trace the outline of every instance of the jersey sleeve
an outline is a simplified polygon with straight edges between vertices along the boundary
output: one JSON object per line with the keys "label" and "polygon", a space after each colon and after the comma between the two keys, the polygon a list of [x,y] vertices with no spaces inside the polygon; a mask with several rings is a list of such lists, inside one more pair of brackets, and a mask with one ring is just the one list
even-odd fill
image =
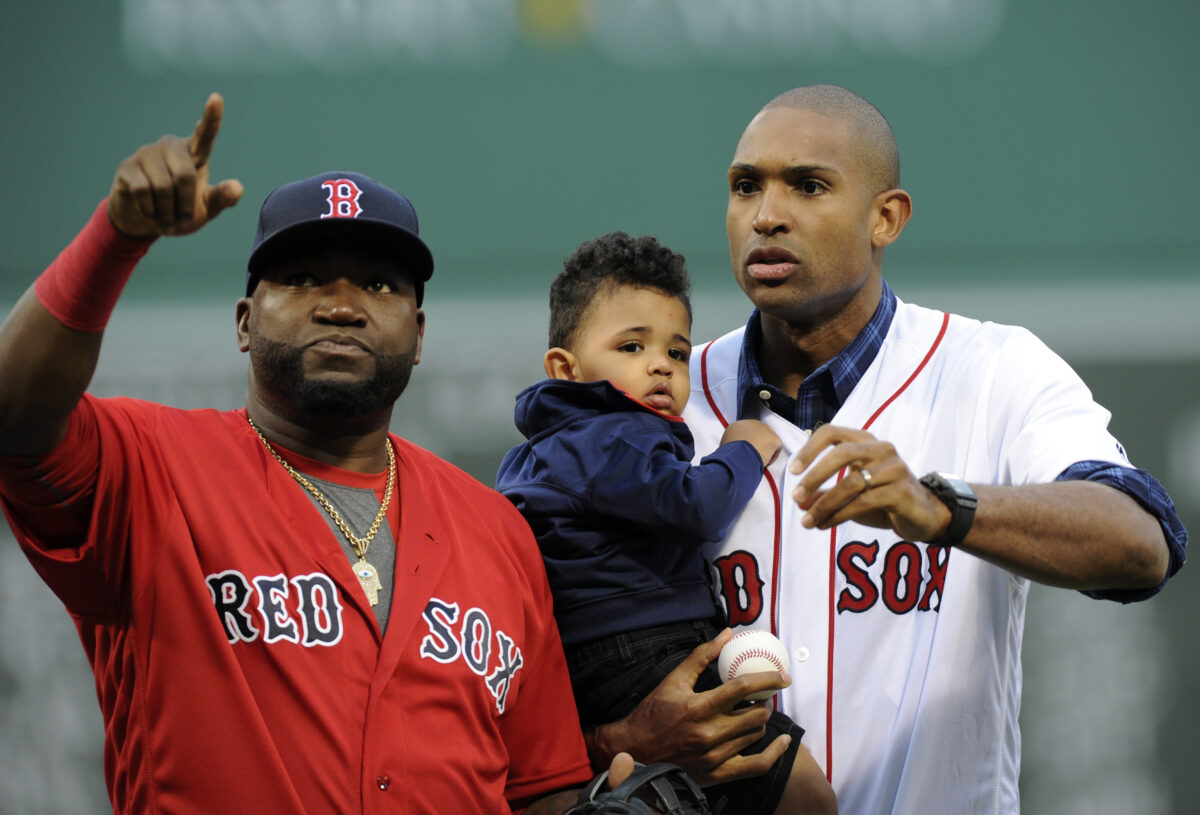
{"label": "jersey sleeve", "polygon": [[1021,329],[1001,351],[992,391],[1001,398],[991,404],[1004,407],[993,414],[999,419],[992,431],[993,439],[1001,439],[999,483],[1025,484],[1046,483],[1057,480],[1089,480],[1108,485],[1132,497],[1158,520],[1171,553],[1167,577],[1158,587],[1142,590],[1112,590],[1085,592],[1090,596],[1127,602],[1143,600],[1157,593],[1186,560],[1187,534],[1168,493],[1153,476],[1132,464],[1123,446],[1109,431],[1110,412],[1094,401],[1092,393],[1074,370],[1032,334]]}
{"label": "jersey sleeve", "polygon": [[695,464],[681,456],[671,437],[661,432],[627,433],[613,439],[608,448],[608,454],[592,481],[590,499],[596,512],[647,526],[671,528],[686,536],[707,542],[721,540],[754,493],[762,477],[763,463],[757,451],[747,442],[733,442],[721,446]]}
{"label": "jersey sleeve", "polygon": [[1073,463],[1086,460],[1100,461],[1131,468],[1124,449],[1108,429],[1111,413],[1096,402],[1087,386],[1069,365],[1027,330],[1017,329],[993,357],[994,373],[983,396],[989,411],[989,437],[998,447],[994,460],[998,462],[997,482],[1017,485],[1052,482]]}
{"label": "jersey sleeve", "polygon": [[17,456],[0,458],[0,496],[12,526],[22,540],[43,549],[77,549],[84,544],[95,490],[99,459],[99,441],[90,405],[84,400],[71,415],[65,437],[51,452],[38,456]]}
{"label": "jersey sleeve", "polygon": [[121,613],[119,585],[124,579],[131,519],[147,502],[142,485],[152,478],[154,457],[140,450],[137,440],[143,427],[154,419],[138,409],[136,400],[102,400],[85,394],[71,417],[65,439],[46,456],[20,461],[10,458],[0,468],[0,486],[4,507],[15,535],[34,568],[73,616],[111,616]]}

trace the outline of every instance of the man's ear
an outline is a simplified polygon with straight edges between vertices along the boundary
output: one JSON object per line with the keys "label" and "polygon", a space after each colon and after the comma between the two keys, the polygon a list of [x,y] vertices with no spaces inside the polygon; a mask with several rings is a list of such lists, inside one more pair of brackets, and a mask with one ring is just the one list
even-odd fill
{"label": "man's ear", "polygon": [[415,354],[413,364],[416,365],[420,363],[422,347],[423,347],[423,335],[425,327],[425,314],[423,310],[418,309],[416,315],[416,324],[417,330]]}
{"label": "man's ear", "polygon": [[882,248],[894,242],[900,235],[912,213],[912,198],[906,191],[897,188],[881,193],[877,199],[876,220],[872,234],[872,244],[877,248]]}
{"label": "man's ear", "polygon": [[561,347],[553,347],[548,350],[544,356],[544,367],[548,378],[572,381],[580,381],[578,361],[573,353]]}
{"label": "man's ear", "polygon": [[249,325],[250,313],[252,305],[250,297],[243,297],[238,300],[236,304],[236,322],[238,345],[240,352],[246,352],[249,350]]}

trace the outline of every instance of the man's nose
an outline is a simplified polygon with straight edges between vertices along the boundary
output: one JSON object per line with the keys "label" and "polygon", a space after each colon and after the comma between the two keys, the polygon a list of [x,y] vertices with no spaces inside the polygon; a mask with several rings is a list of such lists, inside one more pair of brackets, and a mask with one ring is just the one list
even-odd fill
{"label": "man's nose", "polygon": [[786,206],[786,191],[774,185],[767,185],[762,192],[752,225],[756,232],[766,235],[775,234],[782,231],[787,231],[789,223]]}
{"label": "man's nose", "polygon": [[348,325],[365,324],[366,318],[362,305],[363,301],[363,289],[352,281],[342,278],[337,278],[321,286],[318,305],[314,312],[314,320],[339,325]]}

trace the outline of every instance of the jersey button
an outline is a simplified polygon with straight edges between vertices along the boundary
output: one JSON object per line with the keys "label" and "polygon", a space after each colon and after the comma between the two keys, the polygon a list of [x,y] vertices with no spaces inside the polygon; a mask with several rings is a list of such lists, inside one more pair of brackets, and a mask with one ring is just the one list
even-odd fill
{"label": "jersey button", "polygon": [[770,391],[764,388],[765,389],[760,390],[758,394],[759,398],[764,402],[769,402],[771,395]]}
{"label": "jersey button", "polygon": [[376,783],[380,791],[386,791],[390,786],[390,777],[385,774],[377,776]]}
{"label": "jersey button", "polygon": [[795,649],[794,654],[795,657],[798,662],[806,662],[810,655],[809,648],[801,646]]}

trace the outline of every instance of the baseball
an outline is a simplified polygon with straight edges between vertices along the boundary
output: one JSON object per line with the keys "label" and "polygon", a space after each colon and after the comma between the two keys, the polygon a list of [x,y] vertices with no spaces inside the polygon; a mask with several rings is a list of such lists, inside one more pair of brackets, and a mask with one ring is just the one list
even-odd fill
{"label": "baseball", "polygon": [[[780,640],[766,630],[748,629],[737,633],[723,646],[718,659],[718,670],[723,683],[743,674],[762,672],[776,672],[788,670],[790,663],[788,655]],[[776,691],[766,690],[746,696],[746,700],[757,701],[769,698]]]}

